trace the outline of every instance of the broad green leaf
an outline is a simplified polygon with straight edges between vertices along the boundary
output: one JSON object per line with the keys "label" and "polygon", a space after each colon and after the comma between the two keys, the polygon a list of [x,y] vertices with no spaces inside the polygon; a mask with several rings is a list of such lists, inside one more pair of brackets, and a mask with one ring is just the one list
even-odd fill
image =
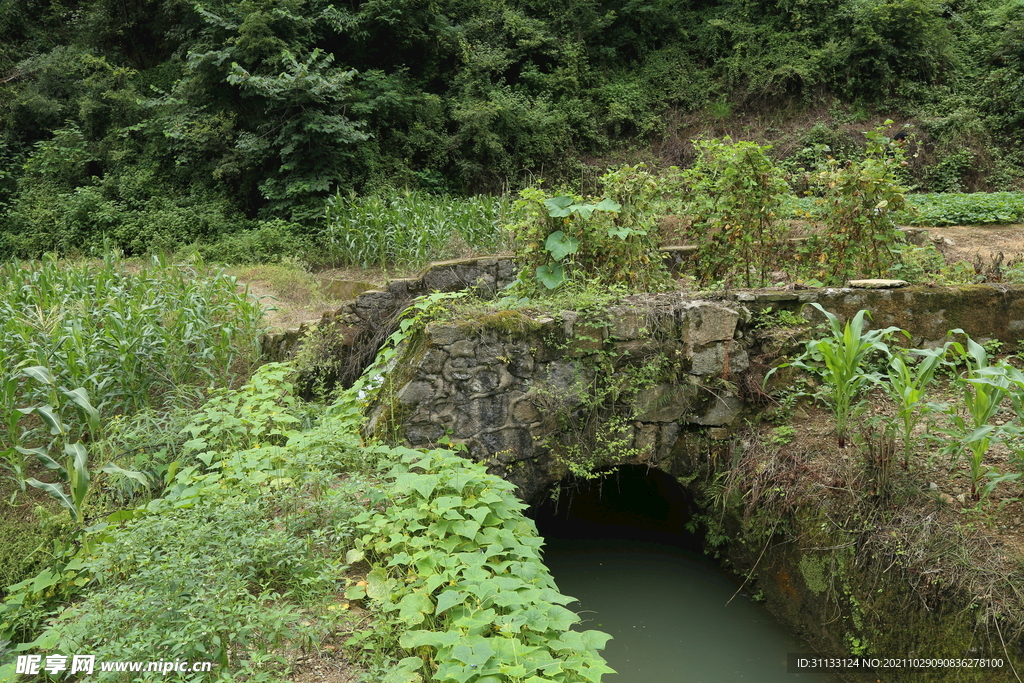
{"label": "broad green leaf", "polygon": [[88,467],[88,450],[80,443],[65,444],[64,449],[70,461],[71,466],[68,471],[71,488],[71,492],[77,508],[81,506],[88,491],[91,477]]}
{"label": "broad green leaf", "polygon": [[555,261],[562,261],[567,255],[577,253],[580,245],[579,240],[559,230],[554,232],[549,235],[545,242],[545,247]]}
{"label": "broad green leaf", "polygon": [[124,469],[113,463],[110,463],[100,468],[100,471],[109,474],[117,474],[128,478],[138,482],[147,488],[152,483],[147,475],[139,471]]}
{"label": "broad green leaf", "polygon": [[435,610],[434,604],[430,597],[421,592],[415,592],[406,595],[398,602],[399,612],[399,619],[409,625],[414,626],[421,623],[427,614],[433,614]]}
{"label": "broad green leaf", "polygon": [[536,268],[536,278],[548,289],[555,289],[565,282],[565,272],[563,266],[557,263],[552,263]]}
{"label": "broad green leaf", "polygon": [[46,449],[42,448],[36,448],[28,449],[17,446],[16,450],[25,455],[35,455],[46,468],[52,470],[57,471],[60,477],[67,479],[67,472],[63,465],[59,463],[50,456]]}
{"label": "broad green leaf", "polygon": [[468,539],[475,539],[480,529],[480,524],[472,520],[465,520],[463,521],[454,522],[452,526],[452,531]]}
{"label": "broad green leaf", "polygon": [[61,578],[60,575],[55,573],[48,568],[44,569],[31,580],[30,589],[33,593],[39,593],[59,583]]}
{"label": "broad green leaf", "polygon": [[50,434],[54,436],[66,434],[67,429],[60,417],[51,406],[47,405],[35,406],[35,411],[50,429]]}
{"label": "broad green leaf", "polygon": [[423,666],[423,661],[418,657],[408,657],[403,659],[394,667],[381,679],[381,683],[420,683],[422,679],[416,671]]}
{"label": "broad green leaf", "polygon": [[378,568],[371,571],[367,576],[366,595],[372,599],[381,599],[386,597],[390,594],[389,580],[387,574],[383,569]]}
{"label": "broad green leaf", "polygon": [[582,633],[583,641],[588,648],[596,650],[604,649],[607,643],[612,637],[610,634],[596,630],[589,630]]}
{"label": "broad green leaf", "polygon": [[81,519],[80,514],[73,501],[61,488],[51,483],[43,482],[31,478],[26,480],[26,483],[34,487],[42,490],[46,492],[58,501],[58,503],[70,511],[75,521],[80,523]]}
{"label": "broad green leaf", "polygon": [[594,206],[595,210],[614,212],[621,212],[621,205],[609,198],[606,198]]}
{"label": "broad green leaf", "polygon": [[549,210],[549,216],[558,218],[562,218],[570,216],[571,212],[569,207],[573,204],[573,198],[566,196],[560,196],[545,200],[544,204]]}
{"label": "broad green leaf", "polygon": [[455,646],[452,650],[452,657],[461,662],[468,665],[478,667],[484,666],[491,657],[495,655],[494,650],[488,642],[481,638],[477,638],[472,644],[462,643]]}
{"label": "broad green leaf", "polygon": [[23,370],[24,374],[45,384],[52,385],[55,383],[55,379],[49,369],[43,366],[31,366],[33,367],[28,367]]}
{"label": "broad green leaf", "polygon": [[74,403],[80,411],[80,413],[86,419],[90,433],[97,437],[99,436],[101,425],[99,412],[90,403],[86,389],[80,387],[73,390],[62,390],[62,393]]}
{"label": "broad green leaf", "polygon": [[422,630],[417,630],[413,631],[408,631],[400,637],[399,642],[403,648],[410,649],[423,646],[427,646],[437,648],[454,646],[462,640],[462,634],[456,631],[449,631],[441,632]]}
{"label": "broad green leaf", "polygon": [[107,516],[106,521],[109,524],[116,524],[122,522],[129,521],[139,516],[140,512],[134,509],[126,509],[124,510],[119,510]]}
{"label": "broad green leaf", "polygon": [[462,603],[468,597],[466,593],[462,591],[451,589],[447,589],[438,596],[435,613],[439,615],[454,606]]}
{"label": "broad green leaf", "polygon": [[607,233],[609,236],[616,237],[622,240],[624,240],[631,235],[636,234],[640,232],[624,226],[613,226],[608,229]]}
{"label": "broad green leaf", "polygon": [[594,211],[597,207],[593,204],[576,204],[568,208],[570,211],[578,214],[584,219],[590,219]]}

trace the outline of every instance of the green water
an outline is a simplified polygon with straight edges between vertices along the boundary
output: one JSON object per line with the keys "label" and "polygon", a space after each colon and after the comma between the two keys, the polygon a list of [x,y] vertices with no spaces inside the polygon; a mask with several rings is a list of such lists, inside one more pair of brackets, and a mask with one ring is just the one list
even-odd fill
{"label": "green water", "polygon": [[814,650],[788,633],[762,605],[738,590],[739,585],[699,552],[700,539],[684,531],[689,512],[673,480],[653,480],[643,471],[629,471],[613,480],[573,492],[571,506],[564,495],[557,511],[543,505],[536,518],[546,542],[544,557],[561,591],[579,600],[568,606],[581,614],[585,627],[605,631],[613,636],[603,654],[618,674],[605,677],[606,683],[836,683],[838,679],[826,673],[787,673],[787,653],[809,653]]}

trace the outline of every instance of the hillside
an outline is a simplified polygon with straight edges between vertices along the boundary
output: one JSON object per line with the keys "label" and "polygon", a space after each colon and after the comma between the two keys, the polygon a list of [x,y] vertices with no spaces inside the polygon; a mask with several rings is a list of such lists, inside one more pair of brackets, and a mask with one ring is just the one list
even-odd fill
{"label": "hillside", "polygon": [[103,0],[3,0],[0,4],[0,254],[30,257],[45,252],[99,254],[108,243],[134,254],[245,235],[254,250],[283,249],[318,232],[326,201],[334,195],[399,188],[458,194],[510,190],[541,178],[589,186],[608,165],[645,160],[657,166],[692,162],[692,138],[725,135],[775,145],[773,153],[790,172],[812,167],[828,153],[841,159],[860,155],[864,132],[888,117],[913,135],[906,182],[923,191],[1017,189],[1023,176],[1021,97],[1024,92],[1024,11],[1018,1],[975,0],[945,4],[932,0],[772,0],[764,3],[645,0],[590,0],[554,5],[536,0],[449,0],[428,4],[386,0],[338,5],[321,0],[145,0],[129,4]]}

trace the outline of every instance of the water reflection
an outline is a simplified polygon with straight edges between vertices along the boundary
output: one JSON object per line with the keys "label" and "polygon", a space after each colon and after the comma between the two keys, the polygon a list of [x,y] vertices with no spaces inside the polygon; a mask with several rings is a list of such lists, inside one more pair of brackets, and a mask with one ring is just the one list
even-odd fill
{"label": "water reflection", "polygon": [[562,591],[580,600],[569,607],[581,611],[585,628],[596,628],[614,635],[603,655],[619,673],[605,678],[608,683],[824,683],[838,680],[823,674],[789,674],[786,669],[787,652],[809,652],[809,647],[788,634],[762,606],[741,593],[734,598],[738,585],[699,552],[699,540],[685,531],[689,508],[682,489],[670,478],[657,472],[652,479],[644,469],[630,468],[601,483],[583,487],[563,497],[558,506],[549,503],[537,510],[537,524],[546,541],[545,559]]}

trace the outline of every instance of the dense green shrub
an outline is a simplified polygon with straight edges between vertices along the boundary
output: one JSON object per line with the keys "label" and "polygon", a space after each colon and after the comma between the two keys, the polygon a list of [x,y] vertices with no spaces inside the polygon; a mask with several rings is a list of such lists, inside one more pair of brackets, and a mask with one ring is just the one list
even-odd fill
{"label": "dense green shrub", "polygon": [[[316,411],[320,422],[308,424],[314,412],[296,400],[285,364],[262,367],[247,386],[220,394],[195,412],[185,432],[193,437],[165,477],[161,496],[115,513],[81,534],[60,563],[15,587],[0,611],[0,636],[26,639],[17,651],[60,653],[87,651],[100,662],[174,660],[213,661],[213,680],[280,681],[296,653],[341,637],[349,652],[376,676],[405,674],[418,669],[427,675],[483,682],[496,672],[534,674],[569,683],[593,680],[609,670],[597,653],[608,636],[595,631],[575,632],[579,618],[563,606],[572,599],[558,593],[538,554],[541,541],[508,483],[450,451],[415,451],[364,443],[358,432],[362,399],[354,388],[333,405]],[[364,601],[369,617],[348,618],[349,601]],[[0,663],[0,675],[14,674],[9,656]],[[56,609],[62,614],[47,624],[41,618]],[[349,571],[365,574],[365,581],[353,580]]]}
{"label": "dense green shrub", "polygon": [[807,248],[811,256],[811,267],[820,280],[830,283],[841,283],[847,279],[859,276],[881,276],[896,260],[896,247],[903,239],[892,218],[906,204],[906,191],[900,184],[896,173],[903,159],[901,150],[882,134],[882,127],[866,134],[870,140],[864,160],[842,164],[833,159],[816,175],[815,181],[821,195],[817,200],[825,229],[810,241]]}
{"label": "dense green shrub", "polygon": [[[216,0],[210,3],[148,0],[128,7],[106,0],[19,3],[3,0],[0,24],[0,208],[0,251],[26,258],[50,250],[96,254],[105,237],[131,253],[220,240],[230,233],[260,229],[251,221],[281,219],[317,235],[328,197],[406,187],[435,193],[495,192],[531,183],[538,173],[562,181],[576,178],[581,164],[604,167],[607,159],[646,158],[649,142],[668,163],[689,162],[694,133],[749,133],[760,141],[787,138],[788,170],[812,168],[824,143],[842,160],[854,158],[843,124],[865,122],[881,110],[921,120],[923,156],[910,170],[913,184],[936,190],[1009,188],[1022,177],[1020,11],[1015,2],[980,0],[948,12],[934,0],[772,0],[758,5],[732,0],[681,7],[651,0],[553,5],[536,2],[447,0],[416,8],[391,0],[340,7],[325,0]],[[261,245],[224,246],[247,260],[267,251]],[[787,130],[791,112],[809,134]]]}
{"label": "dense green shrub", "polygon": [[556,289],[567,283],[582,284],[588,282],[623,286],[633,291],[655,291],[668,283],[668,273],[658,249],[656,216],[652,207],[654,200],[667,188],[641,165],[607,172],[600,181],[605,199],[591,202],[578,195],[552,196],[540,188],[527,188],[520,193],[521,198],[516,204],[516,221],[508,226],[514,238],[517,257],[523,269],[519,277],[521,285],[528,290],[543,291]]}
{"label": "dense green shrub", "polygon": [[697,141],[698,159],[684,175],[691,187],[684,211],[692,218],[691,237],[700,247],[696,268],[698,279],[704,282],[735,280],[747,286],[763,286],[769,283],[769,274],[782,255],[786,229],[780,218],[781,203],[790,190],[781,172],[767,155],[768,148],[726,137],[722,140],[714,139]]}
{"label": "dense green shrub", "polygon": [[263,681],[282,656],[268,651],[303,636],[302,615],[293,606],[275,605],[280,588],[317,576],[316,558],[306,556],[303,542],[279,528],[266,503],[246,500],[239,495],[201,498],[193,506],[140,517],[97,548],[98,552],[84,567],[101,582],[82,602],[63,614],[52,631],[58,653],[87,651],[101,661],[147,661],[164,660],[211,661],[230,675],[259,675]]}

